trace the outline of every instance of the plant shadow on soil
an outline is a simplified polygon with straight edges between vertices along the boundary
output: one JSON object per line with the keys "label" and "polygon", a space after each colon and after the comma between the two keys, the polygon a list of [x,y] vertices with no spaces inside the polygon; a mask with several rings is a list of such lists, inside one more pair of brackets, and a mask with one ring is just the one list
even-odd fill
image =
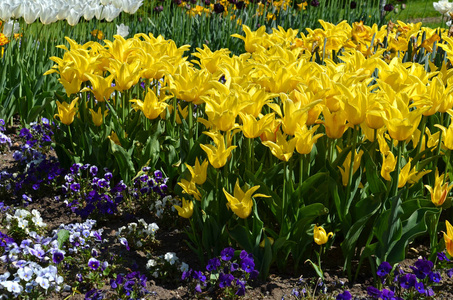
{"label": "plant shadow on soil", "polygon": [[[160,228],[156,234],[156,238],[159,242],[152,251],[153,255],[159,256],[171,251],[176,253],[179,259],[195,270],[201,270],[205,268],[200,265],[195,254],[190,250],[185,241],[186,237],[184,230],[166,228],[160,224],[161,220],[154,217],[150,214],[142,213],[142,215],[131,216],[120,216],[108,221],[97,221],[96,228],[103,228],[103,238],[109,240],[108,249],[112,252],[121,256],[126,263],[125,270],[135,267],[139,271],[147,275],[147,287],[151,294],[147,295],[145,299],[194,299],[195,297],[189,290],[186,284],[175,279],[173,283],[167,283],[154,280],[145,267],[147,259],[144,253],[139,251],[127,251],[124,247],[115,241],[115,234],[119,227],[142,218],[148,223],[156,222]],[[291,296],[292,290],[297,287],[302,290],[301,279],[306,283],[306,289],[312,294],[315,289],[319,298],[325,299],[324,295],[319,295],[318,279],[310,264],[306,263],[299,267],[297,273],[290,269],[282,270],[272,269],[267,280],[259,280],[252,285],[243,299],[297,299]],[[366,288],[374,283],[369,264],[365,261],[355,282],[350,283],[341,266],[343,261],[340,245],[336,242],[326,253],[323,258],[324,282],[328,288],[326,295],[334,298],[344,290],[349,290],[355,299],[367,299]],[[34,197],[32,203],[26,208],[39,210],[48,230],[51,231],[58,228],[60,224],[67,224],[85,221],[74,213],[62,202],[54,201],[54,195],[47,194],[40,197]],[[7,133],[13,141],[10,151],[0,156],[0,171],[14,172],[20,170],[13,157],[14,151],[19,149],[19,142],[16,134],[18,127]],[[414,241],[410,246],[407,255],[407,259],[399,264],[409,272],[409,267],[421,256],[426,258],[429,253],[429,243],[424,239]],[[452,279],[444,277],[440,287],[436,288],[437,294],[435,299],[453,299]],[[65,293],[49,295],[48,300],[65,299],[85,299],[83,294],[72,294],[67,292]],[[6,205],[20,207],[20,195],[10,195],[2,198]],[[213,293],[200,294],[197,298],[206,299],[222,299],[221,295]],[[0,274],[5,272],[6,266],[0,262]],[[112,299],[107,292],[106,299]],[[0,227],[3,233],[7,230]],[[313,248],[317,249],[317,245],[313,244]],[[358,261],[352,263],[357,266]]]}

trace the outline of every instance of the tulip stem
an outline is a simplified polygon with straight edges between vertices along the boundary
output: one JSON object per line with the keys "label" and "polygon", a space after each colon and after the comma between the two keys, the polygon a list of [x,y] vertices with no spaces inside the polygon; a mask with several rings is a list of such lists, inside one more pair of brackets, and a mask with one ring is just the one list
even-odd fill
{"label": "tulip stem", "polygon": [[188,118],[189,136],[189,151],[192,149],[193,145],[193,102],[191,102],[189,103],[188,112]]}
{"label": "tulip stem", "polygon": [[343,216],[346,215],[349,209],[351,203],[350,198],[351,189],[353,173],[354,165],[354,161],[356,153],[357,140],[358,136],[358,132],[359,128],[356,124],[353,129],[353,141],[351,152],[351,156],[349,172],[348,177],[348,182],[345,195],[346,197],[346,202],[344,213],[343,211]]}
{"label": "tulip stem", "polygon": [[253,151],[254,153],[253,146],[253,142],[251,138],[245,138],[247,139],[247,143],[248,161],[248,168],[253,174],[254,172],[254,158]]}
{"label": "tulip stem", "polygon": [[[424,134],[425,129],[427,121],[427,116],[423,116],[422,121],[422,126],[420,134],[419,140],[416,151],[416,155],[418,155],[420,153],[422,145]],[[417,162],[417,166],[418,168],[419,161]]]}
{"label": "tulip stem", "polygon": [[324,249],[323,250],[323,245],[320,245],[320,251],[318,257],[318,265],[319,269],[321,272],[322,273],[321,261],[321,257]]}
{"label": "tulip stem", "polygon": [[404,145],[404,141],[399,141],[398,144],[397,160],[396,167],[396,172],[394,178],[394,183],[393,187],[392,196],[397,196],[398,190],[399,180],[400,168],[402,152],[402,149]]}

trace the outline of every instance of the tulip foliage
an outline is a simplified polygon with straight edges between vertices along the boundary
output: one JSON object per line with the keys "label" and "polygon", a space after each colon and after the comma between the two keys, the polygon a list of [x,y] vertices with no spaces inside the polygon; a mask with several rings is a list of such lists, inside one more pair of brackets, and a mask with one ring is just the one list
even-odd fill
{"label": "tulip foliage", "polygon": [[296,30],[279,28],[267,33],[264,27],[254,31],[244,25],[244,36],[233,35],[244,41],[246,53],[232,56],[228,49],[212,50],[206,45],[192,54],[193,60],[184,55],[189,46],[177,47],[175,43],[160,36],[138,34],[128,40],[116,35],[114,41],[79,43],[67,38],[70,47],[60,46],[65,51],[63,57],[51,57],[55,64],[46,74],[56,73],[67,94],[66,102],[58,102],[58,119],[61,123],[57,138],[57,152],[62,162],[82,161],[105,165],[126,180],[131,180],[144,165],[164,169],[183,200],[177,214],[190,221],[190,246],[203,259],[203,254],[216,255],[227,245],[236,244],[255,255],[264,275],[272,263],[283,269],[291,258],[296,268],[310,256],[314,224],[323,224],[333,238],[322,237],[322,244],[340,243],[345,258],[344,267],[352,277],[351,262],[355,257],[394,262],[404,259],[407,245],[416,237],[427,233],[431,238],[431,246],[437,250],[437,224],[442,210],[450,207],[451,137],[450,113],[453,105],[451,60],[453,56],[450,40],[445,31],[421,28],[421,24],[402,23],[368,27],[361,22],[332,24],[321,21],[322,28],[300,33]]}

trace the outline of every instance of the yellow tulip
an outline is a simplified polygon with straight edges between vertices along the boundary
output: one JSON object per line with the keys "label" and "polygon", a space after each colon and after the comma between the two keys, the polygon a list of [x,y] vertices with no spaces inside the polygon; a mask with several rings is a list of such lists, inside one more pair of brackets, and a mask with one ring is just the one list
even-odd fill
{"label": "yellow tulip", "polygon": [[227,89],[223,85],[214,78],[211,73],[205,69],[199,70],[186,63],[178,66],[174,74],[170,76],[166,76],[167,89],[178,99],[188,102],[192,102],[195,104],[199,104],[203,103],[202,97],[208,95],[209,91],[214,88],[221,90]]}
{"label": "yellow tulip", "polygon": [[96,126],[101,126],[103,122],[103,118],[107,116],[108,112],[108,110],[105,110],[103,115],[102,113],[101,110],[101,107],[99,107],[96,113],[91,107],[89,110],[91,113],[93,122],[95,125]]}
{"label": "yellow tulip", "polygon": [[[348,186],[347,185],[349,181],[349,174],[351,166],[351,160],[352,154],[353,153],[349,152],[343,163],[343,167],[342,169],[339,165],[338,167],[340,171],[342,178],[342,182],[344,186]],[[363,154],[363,150],[360,150],[358,154],[357,151],[354,156],[353,169],[352,174],[356,174],[354,173],[359,169],[361,161],[361,158]]]}
{"label": "yellow tulip", "polygon": [[275,143],[271,141],[265,141],[261,143],[270,149],[272,154],[282,161],[289,161],[289,160],[292,156],[294,152],[296,144],[296,138],[293,138],[288,141],[287,140],[287,135],[278,131],[277,134],[276,142]]}
{"label": "yellow tulip", "polygon": [[171,96],[165,96],[162,100],[158,98],[152,89],[148,89],[148,91],[145,97],[144,102],[137,99],[133,99],[129,101],[136,103],[132,107],[136,110],[141,110],[145,116],[147,118],[151,120],[155,119],[167,108],[168,104],[164,102],[166,99],[171,98]]}
{"label": "yellow tulip", "polygon": [[61,103],[57,101],[58,112],[59,113],[54,115],[54,119],[57,115],[58,116],[61,122],[66,125],[70,125],[73,121],[75,115],[77,111],[78,110],[76,105],[79,98],[75,98],[70,104],[66,102]]}
{"label": "yellow tulip", "polygon": [[453,150],[453,124],[450,124],[450,127],[449,125],[448,129],[441,125],[437,124],[436,124],[433,126],[440,128],[442,131],[443,132],[442,143],[444,147],[450,150]]}
{"label": "yellow tulip", "polygon": [[112,60],[109,67],[107,69],[110,73],[114,75],[116,87],[117,90],[121,92],[128,90],[134,85],[137,84],[140,78],[140,70],[141,66],[140,61],[137,60],[130,64],[126,63],[122,63],[116,60]]}
{"label": "yellow tulip", "polygon": [[76,73],[71,69],[67,68],[60,72],[60,79],[58,79],[58,80],[63,86],[65,90],[68,97],[79,92],[81,88],[82,81],[78,78]]}
{"label": "yellow tulip", "polygon": [[239,111],[239,115],[243,122],[242,129],[244,136],[248,138],[253,139],[259,136],[266,130],[270,131],[269,125],[271,124],[275,117],[275,113],[268,114],[263,117],[257,121],[255,117],[249,114],[245,114]]}
{"label": "yellow tulip", "polygon": [[177,184],[183,188],[183,193],[185,193],[194,196],[195,199],[201,201],[201,194],[197,188],[194,181],[192,179],[190,182],[184,179],[183,179]]}
{"label": "yellow tulip", "polygon": [[269,242],[271,246],[272,245],[274,244],[274,239],[271,237],[266,237],[260,242],[259,246],[262,248],[266,247],[265,246],[266,239]]}
{"label": "yellow tulip", "polygon": [[225,144],[224,136],[219,133],[205,132],[204,133],[210,136],[214,140],[215,146],[208,144],[209,145],[200,144],[201,148],[205,151],[208,156],[208,159],[211,165],[215,168],[219,168],[223,167],[226,163],[231,153],[237,146],[231,146],[227,148]]}
{"label": "yellow tulip", "polygon": [[121,146],[121,143],[116,132],[112,131],[111,135],[110,135],[107,137],[117,145]]}
{"label": "yellow tulip", "polygon": [[312,128],[308,129],[306,125],[303,125],[301,128],[299,125],[295,133],[296,141],[296,151],[301,154],[307,154],[311,153],[313,146],[320,137],[324,135],[320,133],[313,136],[319,126],[320,125],[313,126]]}
{"label": "yellow tulip", "polygon": [[410,110],[408,103],[409,103],[409,99],[407,99],[407,94],[397,94],[397,96],[393,103],[394,104],[389,105],[386,110],[388,115],[384,116],[384,121],[387,128],[390,136],[394,139],[398,141],[404,141],[408,139],[413,133],[418,126],[420,122],[422,115],[429,107],[418,108]]}
{"label": "yellow tulip", "polygon": [[256,51],[260,50],[264,50],[263,46],[261,45],[266,44],[266,41],[269,41],[269,36],[266,32],[266,28],[265,26],[261,26],[258,30],[252,32],[248,26],[247,25],[243,25],[243,30],[245,34],[245,37],[242,36],[238,34],[233,34],[230,36],[235,37],[236,37],[243,40],[245,43],[245,50],[250,53],[256,52]]}
{"label": "yellow tulip", "polygon": [[330,232],[327,234],[324,228],[320,226],[321,227],[319,227],[315,225],[314,230],[314,240],[316,244],[321,245],[327,243],[328,239],[328,238],[333,236],[333,234],[334,233]]}
{"label": "yellow tulip", "polygon": [[399,174],[398,187],[398,188],[402,188],[407,184],[405,183],[413,184],[417,182],[421,179],[421,177],[430,172],[432,171],[430,170],[424,170],[420,172],[418,172],[417,173],[415,165],[411,170],[411,161],[412,159],[410,158],[408,163],[402,168]]}
{"label": "yellow tulip", "polygon": [[208,163],[209,162],[205,159],[201,165],[200,164],[198,158],[196,158],[195,166],[193,167],[187,164],[185,164],[192,176],[191,180],[195,182],[196,184],[201,185],[206,181]]}
{"label": "yellow tulip", "polygon": [[383,154],[383,161],[381,171],[381,176],[388,181],[391,181],[390,173],[394,171],[396,166],[396,159],[392,152],[388,152],[387,156]]}
{"label": "yellow tulip", "polygon": [[[240,188],[239,184],[239,180],[237,180],[235,185],[234,192],[234,196],[230,195],[223,187],[223,191],[228,201],[227,206],[229,208],[239,217],[243,219],[247,218],[251,213],[253,204],[252,197],[252,194],[259,189],[260,185],[252,187],[245,192]],[[266,195],[262,194],[255,194],[253,197],[271,197]]]}
{"label": "yellow tulip", "polygon": [[323,123],[326,131],[326,135],[330,138],[335,139],[341,138],[347,127],[346,123],[347,121],[347,115],[345,111],[341,110],[331,113],[327,107],[323,107],[323,113],[324,119]]}
{"label": "yellow tulip", "polygon": [[185,198],[182,198],[182,207],[177,205],[173,205],[174,208],[178,211],[178,215],[184,218],[190,218],[193,214],[194,203],[190,200],[185,200]]}
{"label": "yellow tulip", "polygon": [[114,75],[112,74],[105,78],[102,76],[97,75],[93,74],[85,74],[85,75],[90,81],[92,85],[92,88],[86,87],[81,90],[81,92],[85,92],[90,91],[94,94],[95,99],[100,102],[103,102],[111,97],[112,92],[115,91],[115,87],[112,87],[112,83],[114,78]]}
{"label": "yellow tulip", "polygon": [[436,168],[435,177],[435,181],[434,188],[428,185],[425,185],[426,189],[427,188],[431,195],[431,201],[437,206],[441,206],[445,201],[449,192],[453,186],[453,184],[449,184],[449,183],[444,181],[445,173],[440,176],[438,171]]}
{"label": "yellow tulip", "polygon": [[451,224],[447,221],[446,222],[447,233],[443,232],[446,249],[449,255],[452,256],[453,256],[453,228]]}

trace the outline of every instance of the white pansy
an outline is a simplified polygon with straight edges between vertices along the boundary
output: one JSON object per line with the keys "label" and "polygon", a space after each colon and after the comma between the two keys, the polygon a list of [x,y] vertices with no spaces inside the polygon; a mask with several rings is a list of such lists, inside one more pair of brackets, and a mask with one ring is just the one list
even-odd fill
{"label": "white pansy", "polygon": [[183,272],[187,272],[189,269],[189,265],[184,262],[182,262],[179,268],[180,271]]}
{"label": "white pansy", "polygon": [[157,264],[157,263],[154,259],[150,259],[150,261],[149,259],[146,265],[146,268],[149,269],[156,266]]}
{"label": "white pansy", "polygon": [[168,252],[164,255],[164,259],[172,265],[178,260],[178,258],[174,252]]}

